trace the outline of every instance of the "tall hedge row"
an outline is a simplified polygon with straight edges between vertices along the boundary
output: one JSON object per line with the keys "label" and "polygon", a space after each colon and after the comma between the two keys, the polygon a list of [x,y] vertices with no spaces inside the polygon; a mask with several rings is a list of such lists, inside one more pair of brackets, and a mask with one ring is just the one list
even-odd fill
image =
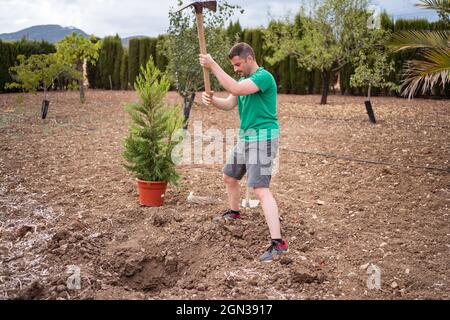
{"label": "tall hedge row", "polygon": [[29,56],[35,54],[47,54],[56,52],[56,49],[54,45],[44,41],[31,41],[23,39],[16,42],[5,42],[0,39],[0,92],[7,92],[4,88],[6,84],[12,81],[9,71],[9,68],[17,64],[17,56],[22,55]]}
{"label": "tall hedge row", "polygon": [[[130,39],[128,48],[122,46],[121,38],[117,35],[103,38],[99,59],[96,65],[88,65],[88,79],[91,88],[123,90],[132,88],[141,66],[146,64],[151,55],[157,67],[164,71],[168,63],[167,58],[159,48],[165,36],[154,38],[147,37]],[[271,54],[265,49],[262,29],[243,29],[238,21],[230,24],[226,31],[231,40],[248,42],[254,49],[257,62],[273,74],[277,82],[280,93],[295,94],[317,94],[321,92],[321,85],[322,74],[316,70],[309,71],[299,66],[294,56],[287,57],[282,61],[274,65],[269,65],[265,58]],[[49,43],[23,40],[16,42],[0,42],[0,93],[3,89],[4,85],[11,80],[8,69],[16,63],[16,58],[19,53],[26,55],[55,52],[55,46]],[[385,12],[382,16],[382,27],[391,31],[410,30],[443,30],[446,26],[441,22],[429,22],[423,19],[411,20],[402,20],[392,21]],[[359,95],[364,93],[361,88],[352,88],[349,84],[354,67],[347,64],[339,73],[337,81],[342,94]],[[390,80],[400,84],[404,62],[415,58],[415,52],[400,52],[392,56],[395,61],[396,70]],[[433,94],[437,95],[450,95],[450,86]],[[373,94],[393,94],[374,87]]]}

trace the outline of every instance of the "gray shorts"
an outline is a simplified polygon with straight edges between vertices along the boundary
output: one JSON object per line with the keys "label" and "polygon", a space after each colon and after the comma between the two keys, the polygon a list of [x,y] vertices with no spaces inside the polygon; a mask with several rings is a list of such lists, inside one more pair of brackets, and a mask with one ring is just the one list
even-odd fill
{"label": "gray shorts", "polygon": [[232,150],[223,169],[224,174],[237,180],[241,180],[247,171],[247,183],[248,187],[257,188],[267,188],[269,187],[272,174],[273,163],[278,151],[278,138],[270,140],[250,142],[240,141],[237,144]]}

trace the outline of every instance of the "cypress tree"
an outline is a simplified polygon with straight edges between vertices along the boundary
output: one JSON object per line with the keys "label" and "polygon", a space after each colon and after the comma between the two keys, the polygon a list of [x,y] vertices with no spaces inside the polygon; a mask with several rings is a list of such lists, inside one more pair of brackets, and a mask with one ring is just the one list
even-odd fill
{"label": "cypress tree", "polygon": [[392,19],[389,16],[386,11],[382,11],[384,12],[381,15],[381,28],[385,30],[388,30],[393,31],[394,29],[394,23]]}
{"label": "cypress tree", "polygon": [[245,33],[244,34],[243,42],[248,43],[246,44],[252,45],[252,41],[253,33],[251,29],[247,29]]}
{"label": "cypress tree", "polygon": [[128,80],[131,85],[131,86],[134,90],[134,86],[135,80],[139,72],[139,56],[140,48],[139,50],[140,43],[139,39],[133,38],[135,39],[130,39],[129,44],[128,65]]}
{"label": "cypress tree", "polygon": [[114,89],[119,90],[121,87],[121,66],[124,53],[121,40],[119,36],[117,35],[114,40],[115,40],[114,45],[114,67],[112,79]]}
{"label": "cypress tree", "polygon": [[120,72],[123,50],[122,43],[120,37],[117,35],[113,37],[109,36],[104,38],[102,42],[102,47],[100,51],[99,59],[98,64],[99,74],[99,81],[95,83],[98,88],[109,89],[120,89]]}
{"label": "cypress tree", "polygon": [[139,68],[144,65],[146,65],[146,61],[147,62],[150,55],[151,48],[151,39],[149,38],[143,38],[138,41],[140,41],[139,48]]}
{"label": "cypress tree", "polygon": [[54,53],[56,52],[56,48],[54,45],[42,40],[43,41],[29,41],[24,38],[19,41],[15,42],[14,43],[18,55],[24,55],[28,57],[35,54],[47,54]]}
{"label": "cypress tree", "polygon": [[322,90],[322,74],[320,70],[313,70],[313,90],[314,94],[321,94]]}
{"label": "cypress tree", "polygon": [[128,57],[128,53],[126,52],[124,52],[122,56],[121,62],[120,73],[120,86],[122,90],[128,90],[128,64],[129,66]]}
{"label": "cypress tree", "polygon": [[255,54],[256,61],[260,64],[262,64],[263,60],[263,46],[262,31],[259,29],[254,29],[252,33],[253,33],[252,38],[252,46],[254,50]]}
{"label": "cypress tree", "polygon": [[158,39],[156,38],[152,38],[151,45],[151,55],[153,59],[153,61],[156,61],[157,59],[157,47]]}
{"label": "cypress tree", "polygon": [[163,51],[162,47],[166,38],[162,35],[157,38],[156,43],[156,54],[155,63],[158,69],[164,72],[166,71],[168,63],[168,59],[167,58]]}
{"label": "cypress tree", "polygon": [[[100,77],[99,73],[100,71],[99,66],[97,61],[96,65],[93,65],[90,63],[87,64],[87,76],[89,84],[89,87],[93,89],[98,88],[98,86],[100,82]],[[95,38],[93,42],[96,43],[101,40],[99,38]]]}
{"label": "cypress tree", "polygon": [[290,86],[289,85],[289,57],[287,57],[279,63],[279,82],[278,84],[279,86],[279,92],[284,94],[289,93]]}
{"label": "cypress tree", "polygon": [[305,80],[304,69],[299,66],[297,60],[295,56],[290,56],[289,59],[289,74],[290,82],[289,86],[290,88],[289,93],[294,94],[303,94],[305,93],[304,82]]}
{"label": "cypress tree", "polygon": [[5,91],[4,86],[12,81],[11,76],[9,72],[10,67],[14,66],[15,62],[16,52],[16,48],[13,43],[3,42],[0,39],[0,93]]}
{"label": "cypress tree", "polygon": [[113,61],[113,37],[109,36],[103,39],[101,48],[99,56],[98,65],[100,73],[100,80],[98,84],[98,88],[109,89],[111,85],[110,80],[110,76],[112,79],[113,70],[114,66]]}
{"label": "cypress tree", "polygon": [[242,41],[241,36],[242,38],[242,28],[239,22],[239,20],[238,19],[235,23],[231,22],[230,23],[226,31],[226,34],[227,36],[232,42],[233,43],[241,42]]}

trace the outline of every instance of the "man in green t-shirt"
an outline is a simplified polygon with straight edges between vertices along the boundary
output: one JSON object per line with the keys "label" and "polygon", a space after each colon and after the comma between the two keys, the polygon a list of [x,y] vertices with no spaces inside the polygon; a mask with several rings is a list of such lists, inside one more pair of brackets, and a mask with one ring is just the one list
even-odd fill
{"label": "man in green t-shirt", "polygon": [[236,73],[241,77],[238,82],[230,76],[208,55],[200,54],[199,59],[202,66],[210,69],[223,87],[230,95],[226,98],[220,98],[204,92],[202,98],[204,104],[211,105],[223,110],[230,110],[238,105],[240,121],[239,139],[237,144],[233,149],[223,170],[223,176],[227,189],[230,208],[221,217],[231,219],[240,219],[239,201],[240,197],[239,181],[247,172],[247,186],[252,188],[261,202],[272,240],[271,245],[259,259],[264,262],[272,261],[275,257],[288,250],[287,242],[282,239],[280,223],[277,204],[269,188],[272,172],[272,165],[278,149],[279,127],[276,110],[277,87],[273,76],[256,62],[253,49],[247,43],[238,43],[230,50],[229,57]]}

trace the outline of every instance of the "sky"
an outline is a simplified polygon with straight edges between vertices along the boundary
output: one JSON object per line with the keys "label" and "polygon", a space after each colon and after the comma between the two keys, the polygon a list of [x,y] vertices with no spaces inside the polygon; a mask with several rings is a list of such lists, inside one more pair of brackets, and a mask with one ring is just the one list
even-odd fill
{"label": "sky", "polygon": [[[118,34],[122,37],[141,35],[154,36],[164,33],[168,27],[168,9],[177,7],[177,0],[91,0],[40,0],[36,1],[24,0],[0,0],[0,34],[15,32],[35,25],[48,24],[58,24],[65,27],[74,26],[88,33],[101,37]],[[243,27],[253,27],[266,26],[269,20],[269,15],[275,18],[284,18],[288,12],[295,14],[300,6],[301,0],[285,0],[281,1],[265,0],[228,0],[228,3],[239,5],[245,10],[245,14],[236,16]],[[438,15],[433,11],[420,9],[413,6],[419,0],[371,0],[372,4],[386,10],[394,19],[403,18],[427,18],[431,20],[436,20]],[[307,2],[311,0],[303,0]]]}

